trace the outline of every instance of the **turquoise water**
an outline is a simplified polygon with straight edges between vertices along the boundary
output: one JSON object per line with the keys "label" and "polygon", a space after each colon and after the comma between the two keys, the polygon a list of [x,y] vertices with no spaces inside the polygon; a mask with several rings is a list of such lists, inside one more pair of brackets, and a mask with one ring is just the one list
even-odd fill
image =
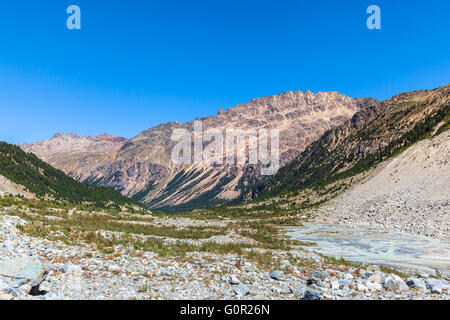
{"label": "turquoise water", "polygon": [[424,271],[431,274],[437,269],[444,274],[450,275],[450,241],[440,240],[418,235],[414,235],[400,232],[387,232],[375,230],[363,229],[352,229],[339,225],[305,223],[303,227],[288,227],[284,228],[289,238],[302,241],[315,242],[316,246],[310,248],[323,254],[340,258],[341,257],[347,260],[375,264],[380,264],[412,271]]}

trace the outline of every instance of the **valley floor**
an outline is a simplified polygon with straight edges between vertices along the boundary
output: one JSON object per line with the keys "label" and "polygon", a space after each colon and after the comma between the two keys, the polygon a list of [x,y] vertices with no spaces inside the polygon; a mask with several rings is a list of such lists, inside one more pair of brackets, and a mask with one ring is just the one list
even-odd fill
{"label": "valley floor", "polygon": [[[98,238],[90,241],[86,237],[78,244],[67,244],[69,238],[78,237],[73,228],[69,233],[49,227],[46,234],[39,233],[35,225],[46,226],[33,221],[22,219],[6,208],[0,217],[0,299],[140,299],[339,299],[450,299],[450,279],[436,279],[426,274],[416,275],[405,284],[407,276],[394,270],[376,266],[355,266],[347,262],[324,257],[306,249],[291,249],[285,250],[257,248],[251,249],[252,254],[231,253],[218,249],[194,251],[172,256],[138,248],[125,241],[119,243],[109,242],[107,251],[99,239],[113,238],[118,235],[110,231],[97,231]],[[41,261],[43,270],[40,274],[49,273],[39,279],[40,289],[30,294],[30,285],[15,282],[3,272],[2,264],[12,260],[13,265],[18,265],[17,261],[31,256]],[[178,219],[156,218],[150,224],[158,225],[174,223]],[[198,220],[182,218],[182,225],[209,223],[203,219]],[[29,216],[31,211],[17,213],[23,217]],[[47,221],[57,220],[55,216]]]}

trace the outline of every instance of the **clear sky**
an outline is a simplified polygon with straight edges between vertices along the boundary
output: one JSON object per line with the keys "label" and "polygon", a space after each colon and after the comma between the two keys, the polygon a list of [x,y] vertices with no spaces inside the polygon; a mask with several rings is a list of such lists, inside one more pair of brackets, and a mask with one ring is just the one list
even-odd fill
{"label": "clear sky", "polygon": [[[338,91],[353,97],[371,96],[381,100],[405,91],[438,87],[450,83],[450,1],[446,0],[344,0],[285,1],[281,0],[161,0],[157,1],[131,0],[38,0],[0,1],[0,139],[13,143],[32,142],[48,138],[58,132],[94,135],[108,133],[129,138],[150,127],[166,121],[185,121],[216,114],[219,108],[225,109],[252,99],[291,90]],[[69,31],[66,26],[66,8],[72,4],[80,5],[82,29]],[[366,8],[373,3],[381,7],[382,30],[368,30]]]}

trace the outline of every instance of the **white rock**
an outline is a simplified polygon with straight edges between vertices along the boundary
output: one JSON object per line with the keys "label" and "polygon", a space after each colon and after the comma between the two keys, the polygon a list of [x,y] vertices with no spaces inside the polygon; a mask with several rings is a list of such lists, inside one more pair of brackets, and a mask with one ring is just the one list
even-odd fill
{"label": "white rock", "polygon": [[344,276],[344,279],[347,280],[353,280],[354,278],[352,274],[348,273],[347,272]]}
{"label": "white rock", "polygon": [[427,289],[426,285],[424,281],[420,279],[412,277],[409,277],[406,283],[410,288],[415,288],[421,290],[425,290]]}
{"label": "white rock", "polygon": [[332,280],[331,285],[332,290],[338,290],[340,286],[338,281],[333,281]]}
{"label": "white rock", "polygon": [[290,264],[289,260],[281,260],[280,263],[282,266],[290,266]]}
{"label": "white rock", "polygon": [[82,271],[82,268],[80,266],[71,264],[64,264],[62,268],[62,271],[67,274],[77,273]]}
{"label": "white rock", "polygon": [[236,293],[234,294],[240,297],[244,297],[246,295],[250,293],[250,289],[246,286],[244,284],[240,284],[233,288],[233,292]]}
{"label": "white rock", "polygon": [[392,274],[386,278],[384,284],[384,285],[387,290],[394,291],[401,291],[406,290],[409,288],[408,287],[404,281],[399,277],[396,275]]}
{"label": "white rock", "polygon": [[240,282],[240,280],[234,275],[230,275],[228,280],[231,285],[238,285]]}
{"label": "white rock", "polygon": [[369,289],[364,285],[360,283],[358,283],[357,286],[357,290],[360,291],[364,291]]}
{"label": "white rock", "polygon": [[369,278],[369,279],[371,282],[380,283],[380,284],[384,283],[385,279],[385,274],[382,272],[378,272],[380,271],[376,272],[372,275]]}
{"label": "white rock", "polygon": [[366,284],[366,287],[370,290],[377,291],[381,291],[383,288],[381,284],[379,283],[374,282],[370,282]]}
{"label": "white rock", "polygon": [[1,280],[0,281],[0,292],[5,292],[5,293],[9,292],[11,288],[9,287],[11,286]]}

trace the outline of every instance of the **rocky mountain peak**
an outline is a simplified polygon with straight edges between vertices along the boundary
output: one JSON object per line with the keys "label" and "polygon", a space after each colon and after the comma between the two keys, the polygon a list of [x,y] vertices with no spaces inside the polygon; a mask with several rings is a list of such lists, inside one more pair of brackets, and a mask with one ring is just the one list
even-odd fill
{"label": "rocky mountain peak", "polygon": [[69,134],[61,133],[58,133],[54,134],[51,138],[51,140],[61,138],[73,138],[75,139],[79,137],[77,134],[73,133],[67,133]]}
{"label": "rocky mountain peak", "polygon": [[[131,196],[154,207],[175,206],[196,201],[197,198],[207,197],[207,202],[215,202],[239,196],[241,187],[257,176],[256,171],[246,166],[210,166],[203,164],[194,164],[190,166],[177,166],[171,160],[171,152],[176,143],[170,139],[175,128],[182,128],[192,131],[194,127],[194,121],[185,123],[170,122],[147,129],[129,140],[104,134],[96,137],[57,134],[50,140],[22,146],[24,150],[32,152],[73,177],[91,183],[114,187],[126,195]],[[225,133],[227,129],[247,129],[275,128],[280,130],[280,153],[281,164],[288,162],[329,129],[337,126],[354,115],[359,109],[375,104],[377,100],[370,98],[354,99],[338,92],[287,91],[281,94],[257,98],[226,110],[220,109],[216,116],[201,118],[203,130],[212,128]]]}

